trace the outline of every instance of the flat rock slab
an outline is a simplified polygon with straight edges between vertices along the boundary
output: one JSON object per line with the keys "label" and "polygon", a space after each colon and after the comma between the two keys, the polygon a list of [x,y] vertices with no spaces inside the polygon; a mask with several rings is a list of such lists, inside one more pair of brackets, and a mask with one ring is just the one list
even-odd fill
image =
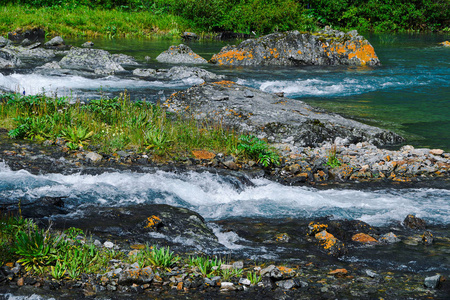
{"label": "flat rock slab", "polygon": [[236,46],[226,46],[217,54],[212,57],[210,62],[218,65],[237,66],[275,65],[286,66],[313,65],[355,65],[359,66],[364,65],[372,66],[381,64],[371,44],[354,30],[346,33],[326,27],[324,30],[314,33],[302,33],[298,31],[292,31],[281,33],[274,33],[255,39],[248,39]]}
{"label": "flat rock slab", "polygon": [[173,94],[164,104],[170,112],[186,113],[197,118],[218,122],[239,132],[255,134],[260,138],[266,139],[272,143],[287,143],[297,146],[314,146],[325,141],[333,142],[338,136],[352,143],[367,141],[376,145],[395,144],[404,141],[402,137],[392,132],[347,119],[335,114],[330,114],[310,106],[301,101],[277,96],[255,89],[239,85],[230,81],[219,81],[221,82],[208,83],[193,87]]}

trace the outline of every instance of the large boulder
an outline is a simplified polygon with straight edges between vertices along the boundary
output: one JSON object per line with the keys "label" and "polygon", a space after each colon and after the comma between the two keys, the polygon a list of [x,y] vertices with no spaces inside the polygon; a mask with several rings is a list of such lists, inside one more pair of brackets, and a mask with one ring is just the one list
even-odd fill
{"label": "large boulder", "polygon": [[123,67],[117,61],[117,57],[114,56],[107,51],[98,49],[79,48],[73,47],[66,56],[62,58],[59,64],[62,68],[82,70],[92,71],[101,70],[109,73],[120,72],[125,71]]}
{"label": "large boulder", "polygon": [[157,61],[165,63],[196,64],[206,64],[207,60],[195,53],[187,46],[183,44],[176,46],[170,46],[169,49],[163,52],[155,58]]}
{"label": "large boulder", "polygon": [[0,48],[7,46],[11,44],[11,41],[7,39],[2,36],[0,36]]}
{"label": "large boulder", "polygon": [[242,86],[230,81],[222,81],[196,86],[174,94],[164,103],[170,112],[185,112],[189,115],[193,115],[199,119],[205,119],[219,122],[240,132],[256,134],[260,138],[264,138],[273,143],[288,143],[298,146],[314,146],[325,141],[333,141],[338,137],[347,139],[352,143],[367,141],[376,145],[393,144],[402,142],[403,138],[394,133],[347,119],[335,114],[329,114],[308,105],[301,101],[281,97],[263,92],[259,90]]}
{"label": "large boulder", "polygon": [[285,66],[314,65],[367,65],[371,66],[381,64],[371,44],[355,31],[346,33],[331,29],[327,27],[323,30],[315,33],[302,33],[298,31],[292,31],[281,33],[274,33],[255,39],[249,39],[236,46],[227,46],[221,49],[221,51],[213,56],[210,61],[215,64],[230,66],[278,65]]}

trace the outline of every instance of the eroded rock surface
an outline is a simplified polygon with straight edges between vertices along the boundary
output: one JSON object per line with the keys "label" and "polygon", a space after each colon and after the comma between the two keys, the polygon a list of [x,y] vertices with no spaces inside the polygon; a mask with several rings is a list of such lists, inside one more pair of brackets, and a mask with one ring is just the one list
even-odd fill
{"label": "eroded rock surface", "polygon": [[165,63],[172,63],[193,64],[205,64],[207,63],[206,59],[202,58],[202,57],[195,53],[187,46],[183,44],[176,46],[170,46],[169,49],[163,52],[155,58],[157,61]]}
{"label": "eroded rock surface", "polygon": [[[98,49],[94,49],[80,48],[73,47],[66,56],[62,58],[59,64],[62,68],[84,70],[92,71],[99,70],[103,70],[107,71],[118,72],[125,71],[124,69],[118,61],[123,61],[123,57],[114,56],[107,51]],[[131,57],[129,61],[132,61]]]}
{"label": "eroded rock surface", "polygon": [[166,79],[179,80],[191,78],[197,78],[201,79],[205,81],[214,81],[223,79],[226,77],[223,75],[219,75],[197,67],[176,66],[169,69],[136,69],[133,71],[133,75],[141,77],[146,77],[160,79]]}
{"label": "eroded rock surface", "polygon": [[210,61],[215,64],[230,66],[245,66],[268,65],[294,66],[305,65],[366,65],[370,66],[379,65],[380,62],[371,44],[355,31],[345,33],[326,27],[325,29],[316,33],[302,33],[298,31],[292,31],[281,33],[274,33],[255,39],[249,39],[236,46],[226,46],[217,54],[212,57]]}
{"label": "eroded rock surface", "polygon": [[280,97],[251,88],[245,87],[229,81],[222,81],[193,87],[174,94],[166,101],[165,105],[171,112],[186,112],[195,116],[199,119],[206,119],[215,122],[219,122],[240,132],[256,134],[260,138],[266,139],[272,143],[286,143],[296,146],[315,146],[324,141],[334,141],[337,137],[344,138],[353,143],[367,141],[377,145],[392,144],[402,142],[403,138],[394,133],[347,119],[335,114],[328,114],[312,107],[301,101]]}

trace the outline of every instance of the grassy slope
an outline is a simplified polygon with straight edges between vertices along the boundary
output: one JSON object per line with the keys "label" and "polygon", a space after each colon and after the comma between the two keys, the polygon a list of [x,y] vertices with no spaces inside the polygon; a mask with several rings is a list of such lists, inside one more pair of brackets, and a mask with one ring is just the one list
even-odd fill
{"label": "grassy slope", "polygon": [[24,7],[16,5],[0,6],[0,34],[5,36],[8,32],[18,28],[28,28],[39,27],[44,29],[49,36],[60,35],[73,37],[77,36],[84,37],[122,37],[139,38],[162,37],[172,37],[179,36],[180,32],[189,28],[187,22],[180,17],[174,16],[169,14],[157,15],[147,12],[128,12],[112,10],[91,9],[85,6],[77,7],[70,10],[65,10],[59,7],[41,8]]}

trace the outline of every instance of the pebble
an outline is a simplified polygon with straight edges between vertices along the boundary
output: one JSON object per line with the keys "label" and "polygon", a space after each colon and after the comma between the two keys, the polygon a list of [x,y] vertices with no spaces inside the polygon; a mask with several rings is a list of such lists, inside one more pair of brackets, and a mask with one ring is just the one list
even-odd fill
{"label": "pebble", "polygon": [[106,243],[105,241],[103,245],[105,248],[109,248],[110,249],[114,247],[114,244],[112,242],[106,241]]}
{"label": "pebble", "polygon": [[440,276],[439,274],[434,276],[428,277],[425,278],[424,283],[425,287],[433,289],[437,288],[439,286],[441,278],[441,274]]}

